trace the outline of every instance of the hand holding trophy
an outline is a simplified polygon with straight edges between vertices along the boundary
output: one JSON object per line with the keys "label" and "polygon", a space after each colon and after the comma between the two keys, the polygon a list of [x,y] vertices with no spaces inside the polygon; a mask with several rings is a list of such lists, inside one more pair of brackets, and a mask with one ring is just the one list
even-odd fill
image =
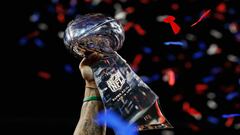
{"label": "hand holding trophy", "polygon": [[158,96],[142,81],[140,77],[136,75],[131,68],[126,62],[116,51],[122,47],[125,38],[124,31],[120,23],[116,20],[110,17],[107,17],[102,14],[89,14],[82,16],[78,16],[72,21],[68,25],[65,31],[64,37],[64,41],[65,45],[72,53],[78,57],[84,57],[84,59],[88,59],[88,57],[93,57],[94,53],[98,54],[95,63],[89,64],[93,73],[94,79],[100,94],[103,103],[106,108],[114,111],[122,116],[122,118],[129,122],[129,124],[134,123],[138,124],[138,130],[160,129],[167,128],[172,128],[171,124],[167,120],[162,113],[159,107]]}

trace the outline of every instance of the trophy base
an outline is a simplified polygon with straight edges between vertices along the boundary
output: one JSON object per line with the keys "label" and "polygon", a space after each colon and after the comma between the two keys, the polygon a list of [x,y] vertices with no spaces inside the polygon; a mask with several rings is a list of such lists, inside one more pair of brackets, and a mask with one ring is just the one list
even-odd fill
{"label": "trophy base", "polygon": [[173,128],[173,127],[167,120],[161,112],[160,107],[159,109],[158,101],[157,101],[148,109],[150,110],[147,110],[145,114],[138,120],[136,122],[138,125],[138,131],[151,130],[156,129],[160,129]]}

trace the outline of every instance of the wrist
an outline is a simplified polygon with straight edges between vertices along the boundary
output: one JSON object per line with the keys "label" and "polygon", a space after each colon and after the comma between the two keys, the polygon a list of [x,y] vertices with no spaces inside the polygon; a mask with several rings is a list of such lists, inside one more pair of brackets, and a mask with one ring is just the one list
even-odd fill
{"label": "wrist", "polygon": [[85,93],[84,97],[95,96],[100,96],[100,94],[98,90],[98,89],[93,86],[85,86]]}
{"label": "wrist", "polygon": [[92,89],[97,88],[97,86],[95,82],[96,81],[85,81],[85,87],[88,88],[94,88]]}

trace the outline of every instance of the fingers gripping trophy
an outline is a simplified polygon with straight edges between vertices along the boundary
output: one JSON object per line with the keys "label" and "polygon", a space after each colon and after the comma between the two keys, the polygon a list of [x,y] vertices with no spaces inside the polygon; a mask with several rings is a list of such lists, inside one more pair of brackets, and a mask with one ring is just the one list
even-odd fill
{"label": "fingers gripping trophy", "polygon": [[122,116],[122,118],[129,122],[129,124],[134,123],[138,124],[138,130],[160,129],[167,128],[172,128],[171,124],[170,124],[162,113],[159,106],[159,98],[141,79],[131,68],[127,63],[116,51],[122,47],[125,37],[123,28],[121,24],[116,20],[110,17],[108,17],[102,14],[86,14],[88,15],[78,16],[68,24],[64,34],[64,41],[65,45],[75,56],[80,57],[87,57],[93,53],[99,53],[102,57],[95,63],[91,67],[94,77],[95,82],[97,85],[103,103],[106,109],[110,109],[116,112]]}

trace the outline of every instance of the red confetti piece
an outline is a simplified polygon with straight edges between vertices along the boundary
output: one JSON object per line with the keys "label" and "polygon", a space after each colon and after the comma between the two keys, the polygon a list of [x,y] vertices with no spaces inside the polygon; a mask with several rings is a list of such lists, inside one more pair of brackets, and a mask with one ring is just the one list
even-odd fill
{"label": "red confetti piece", "polygon": [[183,111],[187,112],[188,114],[194,117],[201,117],[202,116],[201,112],[197,111],[194,107],[193,109],[188,102],[184,102],[182,107]]}
{"label": "red confetti piece", "polygon": [[184,109],[182,110],[187,112],[189,110],[190,106],[190,104],[188,102],[184,102],[183,105],[182,109]]}
{"label": "red confetti piece", "polygon": [[240,103],[238,103],[234,105],[235,110],[236,109],[240,109]]}
{"label": "red confetti piece", "polygon": [[169,69],[168,71],[167,69],[168,83],[171,87],[172,86],[175,84],[175,74],[173,70]]}
{"label": "red confetti piece", "polygon": [[176,102],[178,102],[182,100],[183,98],[183,96],[179,94],[178,94],[174,96],[173,96],[172,100]]}
{"label": "red confetti piece", "polygon": [[195,89],[196,93],[200,95],[204,93],[208,88],[208,85],[204,84],[197,84],[195,87]]}
{"label": "red confetti piece", "polygon": [[225,16],[224,15],[219,13],[215,13],[214,17],[217,19],[222,21],[225,20]]}
{"label": "red confetti piece", "polygon": [[216,7],[216,11],[220,13],[225,13],[226,11],[226,4],[225,3],[221,3]]}
{"label": "red confetti piece", "polygon": [[39,32],[38,31],[34,31],[34,32],[28,34],[27,37],[28,38],[30,39],[31,38],[35,37],[39,35]]}
{"label": "red confetti piece", "polygon": [[226,128],[227,127],[230,127],[233,123],[234,119],[235,118],[231,117],[227,119],[225,123]]}
{"label": "red confetti piece", "polygon": [[170,23],[170,25],[174,33],[174,34],[178,34],[179,33],[181,29],[178,25],[179,24],[177,24],[174,22],[175,18],[174,16],[167,16],[163,21],[163,22],[168,23]]}
{"label": "red confetti piece", "polygon": [[192,67],[192,63],[190,62],[186,62],[184,65],[186,69],[190,69]]}
{"label": "red confetti piece", "polygon": [[144,4],[147,4],[151,1],[149,0],[140,0],[140,2]]}
{"label": "red confetti piece", "polygon": [[180,9],[179,8],[179,7],[178,3],[172,3],[171,5],[171,9],[176,10]]}
{"label": "red confetti piece", "polygon": [[105,2],[107,4],[112,4],[114,2],[111,0],[103,0],[103,2]]}
{"label": "red confetti piece", "polygon": [[133,13],[135,10],[135,8],[133,7],[129,7],[124,10],[129,14]]}
{"label": "red confetti piece", "polygon": [[201,17],[194,23],[190,26],[192,27],[195,26],[197,24],[205,18],[209,16],[211,10],[207,10],[207,11],[203,13]]}
{"label": "red confetti piece", "polygon": [[127,31],[132,27],[133,27],[134,23],[133,22],[129,22],[124,25],[124,30]]}
{"label": "red confetti piece", "polygon": [[237,65],[235,68],[235,72],[236,74],[240,74],[240,65]]}
{"label": "red confetti piece", "polygon": [[145,35],[145,31],[144,30],[139,24],[135,24],[134,27],[138,34],[142,36]]}
{"label": "red confetti piece", "polygon": [[85,3],[91,3],[93,1],[91,0],[84,0]]}
{"label": "red confetti piece", "polygon": [[60,23],[64,23],[65,22],[65,18],[64,14],[61,13],[57,15],[57,18]]}
{"label": "red confetti piece", "polygon": [[56,7],[56,12],[59,13],[64,13],[65,12],[63,8],[63,5],[61,4],[57,4]]}
{"label": "red confetti piece", "polygon": [[159,56],[153,56],[152,59],[153,62],[159,62],[160,60]]}
{"label": "red confetti piece", "polygon": [[188,126],[194,131],[196,131],[196,132],[200,130],[200,128],[194,124],[190,123]]}
{"label": "red confetti piece", "polygon": [[63,5],[59,4],[57,4],[56,7],[57,19],[60,23],[64,23],[65,21],[65,11],[63,7]]}
{"label": "red confetti piece", "polygon": [[131,63],[131,67],[135,70],[139,69],[138,68],[138,66],[142,59],[142,55],[141,54],[137,54],[134,59],[132,65]]}
{"label": "red confetti piece", "polygon": [[228,86],[225,88],[224,86],[223,90],[225,93],[229,93],[235,90],[236,89],[235,86],[231,85],[229,86]]}
{"label": "red confetti piece", "polygon": [[48,72],[44,71],[39,71],[37,74],[38,76],[46,80],[48,80],[52,77],[51,76]]}

